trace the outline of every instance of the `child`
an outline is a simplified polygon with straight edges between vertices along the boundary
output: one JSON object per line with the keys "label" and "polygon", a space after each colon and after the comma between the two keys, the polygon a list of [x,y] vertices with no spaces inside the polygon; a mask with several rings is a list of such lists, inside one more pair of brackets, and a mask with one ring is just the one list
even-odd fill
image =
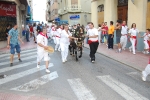
{"label": "child", "polygon": [[146,77],[150,74],[150,59],[149,57],[149,62],[144,71],[142,71],[142,80],[145,81],[146,81]]}
{"label": "child", "polygon": [[150,33],[150,29],[147,29],[145,34],[143,36],[139,36],[139,37],[144,38],[144,45],[145,45],[143,53],[145,54],[149,54],[149,46],[148,42],[150,38],[150,34],[148,33]]}

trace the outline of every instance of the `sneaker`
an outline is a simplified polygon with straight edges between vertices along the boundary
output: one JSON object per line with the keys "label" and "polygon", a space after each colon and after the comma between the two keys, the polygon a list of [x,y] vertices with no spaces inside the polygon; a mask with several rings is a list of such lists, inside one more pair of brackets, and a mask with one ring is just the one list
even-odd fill
{"label": "sneaker", "polygon": [[62,60],[63,63],[65,63],[65,60]]}
{"label": "sneaker", "polygon": [[10,67],[14,66],[13,65],[13,63],[10,63]]}
{"label": "sneaker", "polygon": [[40,65],[37,65],[38,70],[40,67]]}
{"label": "sneaker", "polygon": [[135,55],[137,53],[132,53]]}
{"label": "sneaker", "polygon": [[93,60],[90,62],[94,63],[96,61]]}
{"label": "sneaker", "polygon": [[50,73],[50,70],[48,69],[46,69],[46,73]]}
{"label": "sneaker", "polygon": [[21,58],[20,60],[19,58],[19,62],[22,62]]}

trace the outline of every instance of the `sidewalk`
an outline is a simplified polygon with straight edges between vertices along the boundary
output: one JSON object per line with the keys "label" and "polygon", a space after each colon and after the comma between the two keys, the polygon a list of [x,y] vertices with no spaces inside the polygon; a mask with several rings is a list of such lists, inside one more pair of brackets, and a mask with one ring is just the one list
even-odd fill
{"label": "sidewalk", "polygon": [[[120,53],[118,53],[116,52],[117,48],[117,46],[114,46],[114,49],[112,50],[107,49],[107,46],[104,44],[100,44],[98,48],[97,52],[105,56],[115,60],[131,67],[136,69],[140,71],[143,71],[148,63],[149,62],[149,58],[150,54],[146,55],[140,52],[136,52],[136,55],[133,55],[127,48],[124,52],[124,50]],[[88,44],[84,44],[85,47],[88,48],[89,48],[89,45]]]}
{"label": "sidewalk", "polygon": [[[24,40],[24,44],[22,45],[20,42],[21,50],[24,50],[34,48],[36,47],[36,42],[35,44],[33,38],[30,38],[30,42],[26,42],[26,40]],[[5,48],[1,48],[0,50],[0,54],[7,53],[11,52],[10,51],[9,48],[8,50],[6,46]]]}

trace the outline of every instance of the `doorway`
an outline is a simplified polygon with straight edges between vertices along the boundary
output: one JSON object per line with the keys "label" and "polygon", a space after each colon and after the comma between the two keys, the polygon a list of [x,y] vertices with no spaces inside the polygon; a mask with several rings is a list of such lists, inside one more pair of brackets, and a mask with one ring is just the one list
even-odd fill
{"label": "doorway", "polygon": [[118,19],[124,21],[126,21],[127,23],[128,19],[128,0],[118,0]]}
{"label": "doorway", "polygon": [[99,5],[98,8],[98,24],[102,24],[103,21],[104,23],[104,5]]}

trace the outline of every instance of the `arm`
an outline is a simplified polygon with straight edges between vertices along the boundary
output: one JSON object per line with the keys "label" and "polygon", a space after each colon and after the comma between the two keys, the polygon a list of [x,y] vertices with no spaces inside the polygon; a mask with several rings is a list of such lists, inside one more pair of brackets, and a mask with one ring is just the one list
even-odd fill
{"label": "arm", "polygon": [[43,49],[47,49],[49,47],[42,45],[44,44],[38,43],[37,43],[39,46],[45,48]]}

